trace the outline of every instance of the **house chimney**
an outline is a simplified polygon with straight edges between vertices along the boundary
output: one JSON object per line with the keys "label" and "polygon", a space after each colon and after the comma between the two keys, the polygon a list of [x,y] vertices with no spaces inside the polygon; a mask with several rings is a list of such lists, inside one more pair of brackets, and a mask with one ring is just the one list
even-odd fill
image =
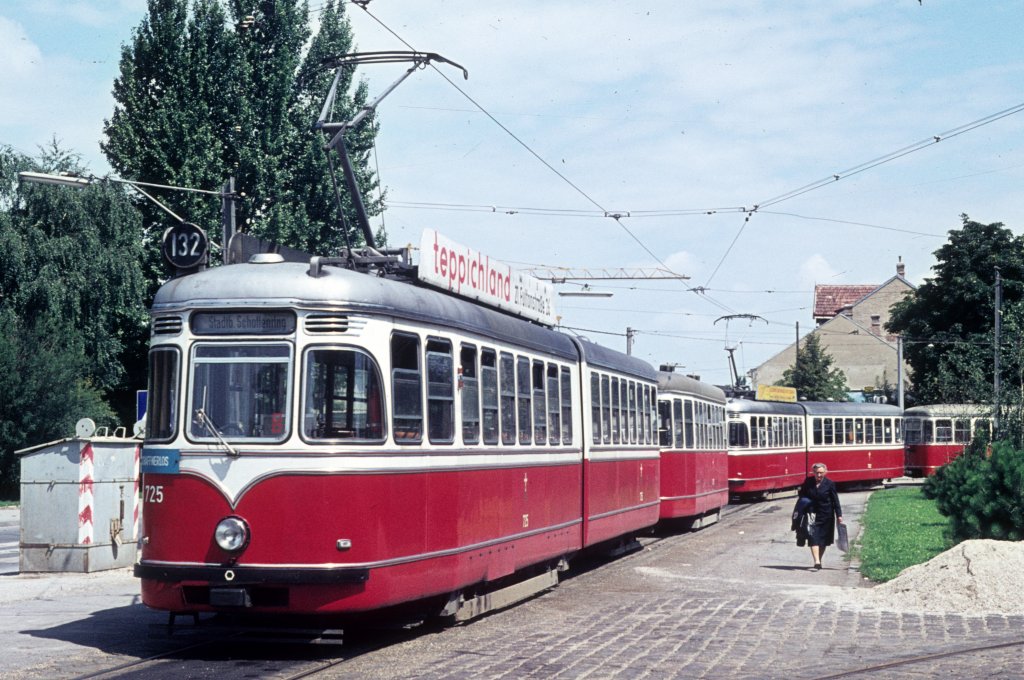
{"label": "house chimney", "polygon": [[898,262],[896,266],[896,272],[899,277],[905,278],[905,266],[902,260],[901,256],[898,257]]}

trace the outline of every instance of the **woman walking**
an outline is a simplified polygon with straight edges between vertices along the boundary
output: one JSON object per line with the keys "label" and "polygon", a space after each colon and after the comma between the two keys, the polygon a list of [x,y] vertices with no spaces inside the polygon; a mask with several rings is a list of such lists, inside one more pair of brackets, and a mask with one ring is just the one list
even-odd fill
{"label": "woman walking", "polygon": [[834,482],[826,477],[827,467],[822,463],[817,463],[812,466],[813,476],[809,476],[800,487],[798,505],[804,499],[807,514],[806,535],[814,563],[813,568],[819,571],[822,567],[822,560],[827,546],[834,543],[835,523],[843,524],[842,510]]}

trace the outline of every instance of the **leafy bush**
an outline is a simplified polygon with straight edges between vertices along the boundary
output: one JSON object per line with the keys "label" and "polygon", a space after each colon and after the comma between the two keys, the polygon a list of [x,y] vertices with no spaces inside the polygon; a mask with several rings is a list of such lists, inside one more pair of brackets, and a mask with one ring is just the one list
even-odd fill
{"label": "leafy bush", "polygon": [[926,497],[934,499],[940,512],[950,518],[950,525],[953,536],[957,541],[982,538],[1018,541],[1024,539],[1024,452],[1006,442],[997,442],[990,445],[980,442],[971,446],[952,462],[940,468],[934,476],[926,480],[922,490]]}

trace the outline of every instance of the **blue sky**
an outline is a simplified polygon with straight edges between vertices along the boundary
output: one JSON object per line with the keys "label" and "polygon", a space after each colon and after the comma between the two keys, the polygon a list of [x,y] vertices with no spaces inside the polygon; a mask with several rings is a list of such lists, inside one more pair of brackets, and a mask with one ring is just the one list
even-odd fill
{"label": "blue sky", "polygon": [[[519,140],[503,130],[433,70],[416,73],[383,102],[376,160],[391,205],[384,218],[394,244],[418,243],[422,228],[435,228],[449,237],[516,265],[582,268],[667,267],[691,277],[688,281],[597,281],[592,288],[615,293],[611,298],[559,298],[561,322],[608,346],[624,349],[626,327],[637,329],[633,353],[654,363],[674,362],[712,382],[728,381],[726,346],[734,347],[741,372],[754,367],[792,342],[795,324],[809,331],[814,283],[883,283],[902,257],[912,283],[928,276],[934,253],[964,212],[980,222],[1003,222],[1019,234],[1024,227],[1024,113],[1010,115],[853,175],[844,171],[1024,103],[1024,62],[1019,34],[1024,12],[1018,1],[901,0],[644,2],[521,0],[516,2],[372,0],[372,15],[419,50],[437,52],[469,69],[469,81],[452,68],[440,68]],[[98,147],[103,118],[112,112],[111,84],[117,73],[119,52],[147,10],[143,0],[0,0],[0,142],[30,154],[53,137],[82,154],[96,172],[107,170]],[[356,6],[348,5],[360,50],[406,50],[394,36]],[[840,179],[748,215],[740,211],[837,174]],[[362,71],[375,95],[399,75],[397,67],[381,66]],[[718,320],[730,314],[755,314],[770,323]],[[626,214],[620,222],[599,215],[604,210]]]}

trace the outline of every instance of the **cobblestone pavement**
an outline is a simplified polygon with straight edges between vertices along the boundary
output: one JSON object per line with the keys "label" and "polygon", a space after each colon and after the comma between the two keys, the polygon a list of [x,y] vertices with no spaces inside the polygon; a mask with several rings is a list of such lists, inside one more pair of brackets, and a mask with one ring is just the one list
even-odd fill
{"label": "cobblestone pavement", "polygon": [[[645,550],[568,581],[551,592],[515,608],[465,626],[401,644],[346,664],[334,678],[763,678],[879,677],[894,678],[954,677],[1019,678],[1024,674],[1024,616],[965,616],[954,613],[895,612],[867,608],[857,602],[856,590],[869,586],[838,552],[827,551],[823,572],[809,571],[810,551],[795,546],[787,522],[792,499],[750,506],[703,531],[652,542]],[[855,536],[866,493],[843,494],[844,512]]]}
{"label": "cobblestone pavement", "polygon": [[[828,550],[822,572],[809,571],[810,551],[795,546],[788,524],[792,499],[745,506],[726,515],[720,523],[698,532],[647,539],[643,550],[564,581],[558,588],[517,606],[459,627],[428,633],[348,661],[319,677],[380,679],[575,678],[787,678],[1020,678],[1024,672],[1024,617],[999,615],[970,616],[948,612],[901,612],[869,607],[858,601],[858,591],[870,586],[838,551]],[[41,591],[38,597],[5,595],[9,590],[47,583],[0,576],[1,631],[4,649],[18,651],[0,662],[0,677],[55,677],[43,660],[73,669],[76,659],[96,665],[104,653],[130,657],[142,652],[128,643],[110,644],[96,639],[128,635],[160,615],[137,605],[137,585],[127,576],[98,577],[85,595],[65,584]],[[855,537],[867,492],[842,494],[845,516]]]}

